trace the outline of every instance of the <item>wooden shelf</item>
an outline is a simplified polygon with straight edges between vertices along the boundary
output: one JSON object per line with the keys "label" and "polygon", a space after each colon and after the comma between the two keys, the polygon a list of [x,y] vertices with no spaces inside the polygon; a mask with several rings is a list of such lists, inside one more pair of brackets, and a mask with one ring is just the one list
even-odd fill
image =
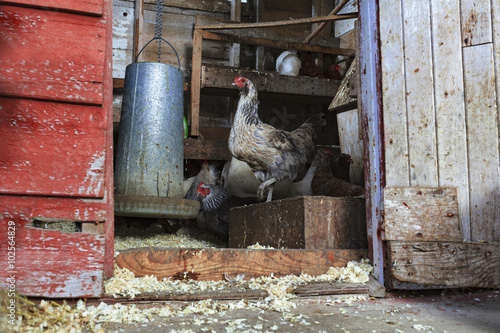
{"label": "wooden shelf", "polygon": [[[296,77],[286,76],[273,72],[258,71],[202,65],[202,43],[204,39],[271,47],[349,56],[354,56],[354,50],[330,47],[294,42],[285,42],[278,39],[269,39],[238,35],[228,32],[228,29],[247,29],[266,28],[277,26],[321,22],[346,19],[351,16],[344,16],[330,15],[330,16],[300,20],[292,20],[275,22],[253,23],[228,23],[204,25],[197,19],[193,36],[192,72],[191,77],[191,101],[190,116],[191,136],[199,136],[200,97],[202,88],[207,94],[212,88],[216,94],[224,90],[229,96],[238,92],[232,84],[237,76],[243,76],[251,80],[259,92],[259,98],[266,94],[279,94],[296,97],[304,101],[305,97],[312,97],[322,104],[322,99],[327,98],[326,105],[330,102],[340,86],[340,81],[300,76]],[[213,32],[207,30],[217,30],[217,34]]]}
{"label": "wooden shelf", "polygon": [[201,69],[201,89],[210,88],[229,89],[237,92],[238,88],[233,85],[234,79],[240,75],[249,79],[255,84],[257,91],[262,92],[304,96],[324,97],[328,105],[338,89],[340,85],[340,81],[320,78],[316,78],[304,76],[290,76],[282,75],[276,72],[251,70],[249,69],[240,69],[232,67],[212,66],[203,65]]}

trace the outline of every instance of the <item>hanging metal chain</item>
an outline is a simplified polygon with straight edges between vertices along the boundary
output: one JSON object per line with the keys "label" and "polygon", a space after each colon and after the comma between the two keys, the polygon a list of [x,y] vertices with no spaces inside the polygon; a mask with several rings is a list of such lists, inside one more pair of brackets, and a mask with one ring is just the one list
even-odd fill
{"label": "hanging metal chain", "polygon": [[162,27],[163,6],[163,0],[157,0],[156,9],[155,30],[155,35],[158,39],[158,62],[161,62],[161,57]]}

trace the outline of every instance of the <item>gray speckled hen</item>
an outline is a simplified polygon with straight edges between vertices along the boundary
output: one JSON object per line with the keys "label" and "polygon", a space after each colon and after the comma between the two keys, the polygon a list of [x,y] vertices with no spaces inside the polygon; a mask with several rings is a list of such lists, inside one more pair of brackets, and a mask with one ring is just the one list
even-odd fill
{"label": "gray speckled hen", "polygon": [[268,192],[267,201],[271,201],[273,188],[275,183],[288,177],[293,181],[298,181],[305,175],[307,158],[314,150],[313,138],[318,130],[327,123],[320,112],[306,121],[298,128],[291,132],[277,129],[270,125],[262,122],[258,115],[258,105],[257,90],[251,81],[243,77],[237,77],[234,82],[240,89],[240,98],[228,141],[229,149],[234,157],[248,164],[261,184],[258,190],[258,197],[262,202],[266,189]]}

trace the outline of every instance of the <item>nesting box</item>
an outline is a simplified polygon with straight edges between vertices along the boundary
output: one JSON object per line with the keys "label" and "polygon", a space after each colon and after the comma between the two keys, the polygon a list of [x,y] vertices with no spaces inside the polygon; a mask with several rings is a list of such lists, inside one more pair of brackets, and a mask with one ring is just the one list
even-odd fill
{"label": "nesting box", "polygon": [[299,249],[359,249],[368,247],[367,240],[365,204],[364,198],[358,198],[346,197],[338,198],[322,196],[304,196],[244,206],[230,209],[229,248],[247,247],[256,243],[276,248]]}

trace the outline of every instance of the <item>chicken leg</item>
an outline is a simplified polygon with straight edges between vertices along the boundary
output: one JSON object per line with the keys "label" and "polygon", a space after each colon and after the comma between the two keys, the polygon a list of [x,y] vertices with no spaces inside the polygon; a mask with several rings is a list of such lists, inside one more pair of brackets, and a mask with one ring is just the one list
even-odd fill
{"label": "chicken leg", "polygon": [[258,197],[259,201],[263,201],[264,197],[265,190],[268,189],[268,193],[266,202],[268,202],[272,201],[272,194],[274,185],[277,181],[277,179],[275,178],[271,178],[267,180],[263,182],[262,182],[258,189]]}

